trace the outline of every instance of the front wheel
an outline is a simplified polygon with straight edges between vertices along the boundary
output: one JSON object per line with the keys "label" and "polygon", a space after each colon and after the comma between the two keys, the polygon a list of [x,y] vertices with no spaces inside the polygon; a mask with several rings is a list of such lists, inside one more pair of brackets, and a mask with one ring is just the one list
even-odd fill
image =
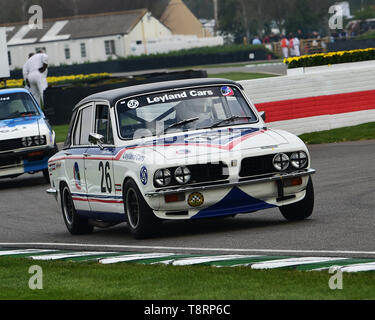
{"label": "front wheel", "polygon": [[50,178],[49,169],[47,168],[48,169],[44,169],[43,172],[43,176],[45,180],[49,185],[50,181]]}
{"label": "front wheel", "polygon": [[161,221],[155,216],[152,210],[148,205],[144,199],[136,184],[132,179],[126,182],[124,189],[123,195],[124,199],[124,205],[128,224],[130,231],[134,238],[138,239],[142,239],[150,237],[156,234],[158,226],[159,226]]}
{"label": "front wheel", "polygon": [[314,189],[313,184],[311,176],[307,185],[305,198],[299,202],[284,206],[279,208],[281,212],[285,219],[289,221],[300,221],[306,219],[311,216],[314,208]]}
{"label": "front wheel", "polygon": [[89,225],[88,218],[79,216],[76,211],[72,197],[69,189],[67,185],[63,184],[61,188],[61,201],[63,218],[69,232],[73,235],[79,235],[88,234],[93,232],[93,226]]}

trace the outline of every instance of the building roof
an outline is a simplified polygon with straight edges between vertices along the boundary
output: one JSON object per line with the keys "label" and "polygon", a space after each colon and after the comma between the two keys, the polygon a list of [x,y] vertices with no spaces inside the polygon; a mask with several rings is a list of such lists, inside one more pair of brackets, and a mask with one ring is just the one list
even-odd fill
{"label": "building roof", "polygon": [[[47,19],[43,21],[43,29],[30,30],[24,38],[22,39],[31,41],[28,43],[34,43],[61,40],[90,38],[130,33],[133,29],[147,12],[147,9],[141,9],[137,10],[125,11],[90,15],[86,15],[62,18],[54,19]],[[22,22],[24,23],[11,24],[7,24],[6,27],[14,27],[14,29],[7,31],[7,38],[8,42],[14,37],[21,28],[28,23]],[[62,29],[54,29],[59,32],[55,35],[55,39],[51,38],[49,41],[48,34],[53,27],[56,28],[58,26]],[[12,45],[12,43],[8,43],[8,45]]]}
{"label": "building roof", "polygon": [[164,24],[171,30],[173,34],[186,35],[195,35],[199,37],[208,37],[213,36],[206,30],[205,30],[200,22],[185,4],[182,0],[170,0],[170,1],[160,19],[160,21]]}
{"label": "building roof", "polygon": [[221,85],[236,85],[242,87],[241,85],[231,80],[226,79],[212,78],[200,78],[198,79],[177,80],[161,82],[139,85],[126,87],[107,91],[100,92],[87,97],[76,105],[79,106],[88,102],[93,101],[102,100],[109,101],[112,106],[116,104],[119,100],[136,96],[160,92],[167,91],[177,90],[186,88]]}

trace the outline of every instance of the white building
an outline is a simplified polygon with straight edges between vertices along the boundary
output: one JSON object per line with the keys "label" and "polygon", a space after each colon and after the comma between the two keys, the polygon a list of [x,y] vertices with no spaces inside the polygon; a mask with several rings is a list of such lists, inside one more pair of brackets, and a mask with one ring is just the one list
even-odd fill
{"label": "white building", "polygon": [[9,64],[11,69],[22,68],[30,53],[42,49],[48,54],[50,66],[67,65],[102,61],[135,55],[166,52],[179,49],[218,45],[224,44],[221,37],[199,38],[195,36],[183,36],[172,34],[171,30],[154,17],[145,9],[65,18],[44,20],[43,29],[33,29],[28,25],[24,23],[0,26],[6,28]]}

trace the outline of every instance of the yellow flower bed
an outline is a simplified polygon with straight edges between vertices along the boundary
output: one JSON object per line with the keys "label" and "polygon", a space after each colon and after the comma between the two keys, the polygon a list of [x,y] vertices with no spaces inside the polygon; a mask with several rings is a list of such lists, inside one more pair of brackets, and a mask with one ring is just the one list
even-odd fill
{"label": "yellow flower bed", "polygon": [[375,48],[369,48],[365,49],[359,49],[347,51],[343,51],[324,53],[308,55],[297,57],[292,57],[284,59],[284,64],[288,64],[288,68],[307,67],[323,65],[327,65],[341,63],[362,61],[371,60],[375,60]]}
{"label": "yellow flower bed", "polygon": [[[48,84],[57,84],[61,83],[78,82],[82,82],[86,80],[87,80],[110,77],[112,75],[109,73],[93,73],[95,74],[90,74],[84,75],[84,74],[53,77],[47,77]],[[9,80],[6,80],[6,86],[9,88],[18,87],[22,87],[23,85],[23,79],[13,79]],[[4,82],[0,82],[0,88],[4,88]]]}

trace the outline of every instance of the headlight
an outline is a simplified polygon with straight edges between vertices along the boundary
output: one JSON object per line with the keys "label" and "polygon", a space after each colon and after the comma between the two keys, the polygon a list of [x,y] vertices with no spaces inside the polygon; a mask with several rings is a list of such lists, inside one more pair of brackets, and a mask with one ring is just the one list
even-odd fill
{"label": "headlight", "polygon": [[300,151],[292,154],[290,158],[292,164],[294,168],[300,169],[305,167],[308,161],[308,157],[306,153],[302,151]]}
{"label": "headlight", "polygon": [[33,138],[31,137],[23,137],[22,140],[22,144],[24,147],[28,147],[32,146],[33,142]]}
{"label": "headlight", "polygon": [[190,182],[191,178],[191,171],[186,167],[178,167],[175,171],[175,177],[176,181],[180,184],[186,184]]}
{"label": "headlight", "polygon": [[41,138],[43,137],[39,136],[36,136],[32,139],[34,140],[34,144],[37,145],[41,145],[42,143],[41,142]]}
{"label": "headlight", "polygon": [[172,176],[171,172],[167,169],[160,169],[162,170],[158,170],[155,174],[155,181],[158,185],[162,187],[166,186],[170,184],[172,180]]}
{"label": "headlight", "polygon": [[289,166],[290,162],[289,158],[286,154],[282,153],[278,154],[273,158],[273,165],[278,171],[282,171],[286,170]]}

